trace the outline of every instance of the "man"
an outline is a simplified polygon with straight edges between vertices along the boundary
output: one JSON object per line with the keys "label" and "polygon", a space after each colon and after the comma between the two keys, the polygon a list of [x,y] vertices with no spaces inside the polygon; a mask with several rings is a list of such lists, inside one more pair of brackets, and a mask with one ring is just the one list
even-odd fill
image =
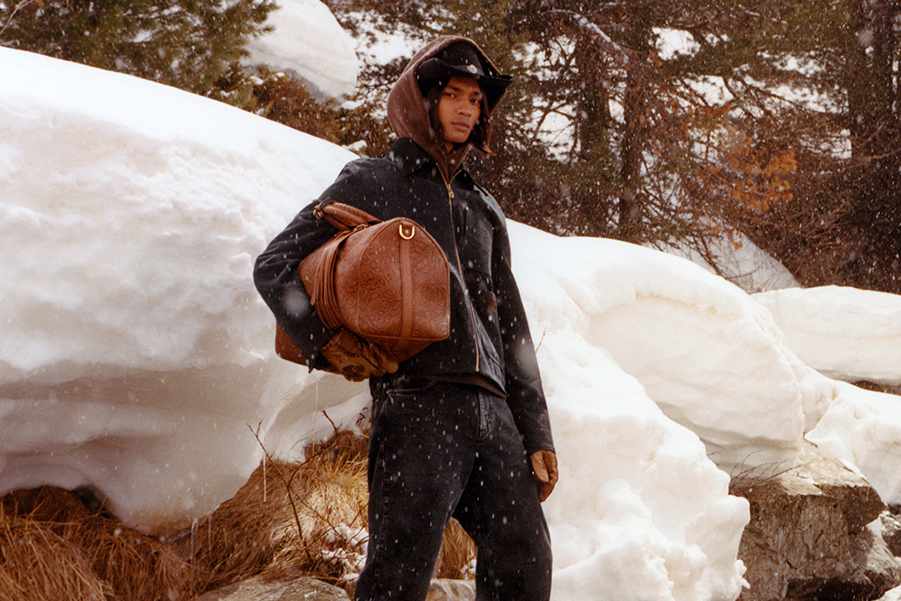
{"label": "man", "polygon": [[355,381],[368,377],[373,401],[368,471],[369,497],[369,540],[366,563],[355,590],[357,601],[425,600],[445,525],[453,515],[477,543],[477,600],[545,601],[549,598],[552,559],[549,534],[540,504],[551,492],[557,480],[557,464],[534,347],[520,295],[511,270],[509,241],[504,216],[495,198],[475,183],[462,164],[471,147],[490,153],[491,114],[512,79],[501,74],[474,41],[451,35],[434,41],[415,55],[388,96],[388,118],[398,138],[386,157],[358,159],[348,164],[317,202],[341,201],[358,207],[384,220],[404,215],[418,221],[437,240],[449,258],[451,275],[451,329],[449,338],[433,344],[399,365],[378,347],[345,330],[330,331],[317,316],[295,274],[300,260],[336,233],[333,227],[314,216],[315,201],[303,209],[257,260],[254,277],[258,289],[282,326],[310,360],[310,368],[332,367]]}

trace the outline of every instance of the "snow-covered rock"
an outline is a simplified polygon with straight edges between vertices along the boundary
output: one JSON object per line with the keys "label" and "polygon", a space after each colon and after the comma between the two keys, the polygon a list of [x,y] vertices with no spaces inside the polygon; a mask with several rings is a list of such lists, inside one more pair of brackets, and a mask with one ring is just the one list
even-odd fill
{"label": "snow-covered rock", "polygon": [[896,561],[875,525],[883,523],[879,518],[885,506],[869,483],[834,459],[821,456],[810,444],[806,446],[802,463],[789,469],[777,464],[746,472],[732,482],[731,490],[750,500],[752,519],[742,537],[740,556],[749,567],[746,576],[751,588],[742,594],[742,601],[769,601],[777,599],[808,599],[812,597],[799,591],[829,591],[828,597],[838,599],[872,599],[901,581],[901,565]]}
{"label": "snow-covered rock", "polygon": [[811,288],[792,288],[756,294],[753,298],[768,308],[785,336],[786,343],[806,363],[825,374],[838,379],[849,381],[867,380],[888,385],[901,385],[901,296],[882,292],[837,286],[823,286]]}
{"label": "snow-covered rock", "polygon": [[337,97],[349,95],[354,91],[358,74],[361,67],[355,51],[356,43],[349,33],[342,29],[328,7],[319,0],[279,0],[279,7],[269,14],[265,24],[274,27],[273,31],[251,41],[248,45],[250,56],[243,61],[250,64],[265,64],[273,68],[292,72],[310,84],[313,90],[322,96]]}

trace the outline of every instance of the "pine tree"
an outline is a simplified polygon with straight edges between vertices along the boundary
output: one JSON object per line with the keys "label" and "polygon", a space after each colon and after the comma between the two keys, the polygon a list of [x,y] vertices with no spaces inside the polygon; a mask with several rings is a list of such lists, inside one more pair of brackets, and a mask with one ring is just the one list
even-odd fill
{"label": "pine tree", "polygon": [[268,31],[263,25],[269,12],[277,7],[272,0],[105,0],[20,0],[0,4],[0,44],[106,69],[127,73],[201,94],[213,94],[217,82],[246,52],[245,45],[252,38]]}
{"label": "pine tree", "polygon": [[[385,32],[405,28],[424,40],[444,32],[471,36],[518,78],[502,107],[501,144],[495,157],[475,164],[510,216],[554,232],[613,236],[642,243],[688,245],[713,260],[707,249],[711,240],[740,230],[790,268],[803,284],[831,282],[901,291],[901,127],[901,59],[898,41],[901,6],[894,0],[836,0],[790,3],[779,0],[688,0],[676,4],[659,0],[514,0],[495,2],[464,0],[440,6],[403,0],[335,0],[332,7],[348,27],[361,13],[373,18]],[[657,35],[667,28],[691,33],[697,50],[663,59],[657,51]],[[371,90],[384,95],[404,60],[365,74]],[[730,98],[713,103],[698,92],[699,83],[720,80]],[[562,144],[538,132],[550,119],[566,125]]]}

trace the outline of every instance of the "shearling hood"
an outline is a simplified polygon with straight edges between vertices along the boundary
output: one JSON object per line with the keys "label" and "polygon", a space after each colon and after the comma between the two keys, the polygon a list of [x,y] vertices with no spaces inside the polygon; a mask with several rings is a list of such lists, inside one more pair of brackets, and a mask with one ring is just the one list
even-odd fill
{"label": "shearling hood", "polygon": [[[391,90],[388,99],[388,116],[389,122],[396,135],[401,138],[411,138],[432,156],[448,181],[459,168],[468,153],[472,143],[457,145],[449,154],[431,123],[429,113],[430,108],[429,101],[422,93],[416,79],[416,73],[420,64],[434,57],[451,44],[458,42],[464,42],[473,46],[486,69],[499,73],[497,68],[478,45],[470,39],[462,36],[443,36],[434,40],[414,55]],[[496,101],[491,105],[484,101],[479,124],[482,130],[477,148],[490,155],[490,117]]]}

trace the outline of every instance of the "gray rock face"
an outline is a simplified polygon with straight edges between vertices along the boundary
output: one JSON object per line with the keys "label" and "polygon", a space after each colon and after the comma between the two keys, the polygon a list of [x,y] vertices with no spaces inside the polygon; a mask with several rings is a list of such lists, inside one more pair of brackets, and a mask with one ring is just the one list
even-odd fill
{"label": "gray rock face", "polygon": [[896,556],[901,556],[901,521],[899,521],[897,513],[893,512],[885,512],[881,515],[882,529],[882,535],[890,551]]}
{"label": "gray rock face", "polygon": [[342,589],[310,577],[300,577],[286,581],[265,582],[259,577],[244,581],[210,592],[198,597],[196,601],[348,601],[347,593]]}
{"label": "gray rock face", "polygon": [[749,569],[745,576],[752,587],[741,594],[740,601],[824,600],[829,599],[867,600],[876,599],[901,582],[901,567],[878,533],[880,528],[867,528],[886,509],[877,494],[866,481],[837,462],[810,454],[800,466],[766,478],[738,478],[733,480],[731,493],[748,498],[751,508],[751,519],[742,537],[739,555]]}
{"label": "gray rock face", "polygon": [[475,601],[475,582],[468,580],[440,579],[434,579],[431,583],[429,591],[425,601]]}

